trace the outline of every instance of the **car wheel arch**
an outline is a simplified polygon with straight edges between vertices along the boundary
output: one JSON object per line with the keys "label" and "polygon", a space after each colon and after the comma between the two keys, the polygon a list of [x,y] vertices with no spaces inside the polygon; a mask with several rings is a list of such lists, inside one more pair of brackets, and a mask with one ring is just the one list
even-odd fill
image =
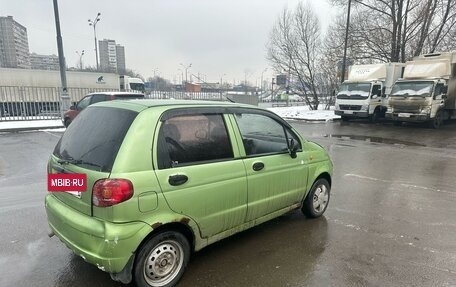
{"label": "car wheel arch", "polygon": [[186,220],[182,220],[178,222],[172,222],[163,224],[159,222],[155,223],[151,225],[152,231],[148,235],[144,237],[140,244],[138,246],[135,252],[138,252],[142,247],[145,244],[153,237],[158,234],[167,231],[172,231],[180,233],[185,236],[189,243],[192,253],[195,249],[196,238],[193,229],[187,224],[185,224]]}

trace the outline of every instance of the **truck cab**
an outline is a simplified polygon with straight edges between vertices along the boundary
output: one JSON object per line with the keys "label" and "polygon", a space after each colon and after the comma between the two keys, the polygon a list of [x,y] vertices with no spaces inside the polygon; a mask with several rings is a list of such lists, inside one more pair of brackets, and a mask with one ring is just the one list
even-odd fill
{"label": "truck cab", "polygon": [[366,118],[371,117],[376,119],[384,114],[385,108],[383,108],[383,100],[384,94],[382,93],[383,89],[383,84],[381,81],[363,82],[349,82],[347,81],[342,84],[336,97],[336,101],[335,114],[341,116],[342,120],[346,120],[349,118]]}
{"label": "truck cab", "polygon": [[404,78],[397,80],[392,89],[391,94],[388,100],[388,108],[385,116],[397,125],[403,122],[426,122],[433,128],[438,128],[443,124],[444,120],[456,117],[455,110],[455,92],[452,84],[454,78],[455,68],[453,53],[440,53],[434,54],[421,55],[406,63],[406,67],[404,73]]}
{"label": "truck cab", "polygon": [[120,84],[120,91],[137,91],[143,93],[145,92],[145,86],[143,81],[139,78],[135,78],[124,75],[119,76]]}
{"label": "truck cab", "polygon": [[402,74],[404,64],[400,63],[386,63],[382,64],[360,65],[351,66],[349,70],[348,79],[340,86],[339,91],[336,96],[335,114],[340,115],[342,120],[345,121],[351,118],[367,118],[374,122],[385,116],[387,102],[386,98],[390,92],[394,81],[399,78]]}

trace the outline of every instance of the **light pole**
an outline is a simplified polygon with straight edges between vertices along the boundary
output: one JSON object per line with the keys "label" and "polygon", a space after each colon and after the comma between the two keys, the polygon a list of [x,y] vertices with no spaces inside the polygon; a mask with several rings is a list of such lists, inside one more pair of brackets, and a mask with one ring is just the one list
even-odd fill
{"label": "light pole", "polygon": [[177,70],[181,72],[180,79],[180,83],[182,84],[184,80],[184,73],[183,75],[184,71],[184,70],[179,68],[179,69]]}
{"label": "light pole", "polygon": [[185,80],[186,84],[188,81],[187,74],[188,74],[188,70],[192,65],[192,63],[188,64],[190,65],[185,65],[181,63],[180,64],[185,70]]}
{"label": "light pole", "polygon": [[225,73],[221,75],[220,78],[220,90],[222,90],[223,82],[222,78],[223,80],[223,76],[226,76],[226,73]]}
{"label": "light pole", "polygon": [[342,70],[341,81],[342,83],[345,79],[346,61],[347,48],[348,36],[350,19],[351,1],[352,0],[348,0],[348,9],[347,16],[346,29],[344,47],[344,52],[343,57]]}
{"label": "light pole", "polygon": [[261,91],[263,91],[264,88],[263,75],[268,69],[269,68],[266,68],[262,71],[261,76],[261,85],[260,83],[261,87]]}
{"label": "light pole", "polygon": [[63,115],[64,111],[68,109],[70,105],[71,101],[67,88],[67,84],[65,66],[65,60],[63,48],[63,43],[61,35],[60,22],[58,4],[57,0],[53,0],[54,11],[56,30],[57,38],[57,42],[59,61],[60,72],[61,82],[62,88],[60,98],[61,99],[60,112],[63,120]]}
{"label": "light pole", "polygon": [[79,69],[81,70],[83,69],[83,65],[82,58],[85,52],[83,49],[80,54],[79,50],[78,52],[77,50],[76,53],[79,57]]}
{"label": "light pole", "polygon": [[98,13],[94,20],[88,19],[89,26],[92,26],[94,30],[94,38],[95,48],[96,60],[96,64],[97,70],[99,69],[98,58],[97,40],[96,33],[96,24],[101,20],[100,15],[101,17],[101,13],[99,11]]}

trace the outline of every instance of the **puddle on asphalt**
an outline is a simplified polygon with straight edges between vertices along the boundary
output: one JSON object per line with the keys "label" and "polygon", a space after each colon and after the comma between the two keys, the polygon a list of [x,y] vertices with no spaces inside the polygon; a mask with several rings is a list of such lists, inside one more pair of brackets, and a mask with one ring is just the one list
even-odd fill
{"label": "puddle on asphalt", "polygon": [[325,135],[324,136],[324,137],[331,138],[336,138],[353,140],[357,140],[374,143],[380,143],[396,145],[414,146],[418,146],[423,147],[426,145],[413,142],[399,140],[386,138],[358,135],[349,135],[329,134]]}

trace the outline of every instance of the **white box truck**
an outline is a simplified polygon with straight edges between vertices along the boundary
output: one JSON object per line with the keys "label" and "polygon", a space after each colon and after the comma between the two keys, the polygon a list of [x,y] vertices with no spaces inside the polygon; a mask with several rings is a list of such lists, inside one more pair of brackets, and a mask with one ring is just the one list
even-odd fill
{"label": "white box truck", "polygon": [[[0,68],[0,112],[2,116],[5,115],[15,116],[20,115],[36,115],[45,112],[50,112],[54,113],[59,110],[60,102],[60,92],[61,86],[60,71],[52,70],[19,69],[9,68]],[[75,103],[90,93],[104,91],[135,90],[139,92],[144,92],[144,84],[141,79],[131,78],[113,73],[66,71],[68,93],[72,102]]]}
{"label": "white box truck", "polygon": [[455,104],[456,90],[455,75],[456,77],[456,52],[447,52],[443,53],[424,54],[416,57],[411,61],[406,62],[403,78],[397,80],[392,89],[391,95],[388,100],[388,109],[386,115],[388,119],[393,120],[396,125],[406,122],[428,122],[432,128],[439,128],[442,124],[444,120],[456,118],[456,108]]}
{"label": "white box truck", "polygon": [[381,64],[359,65],[354,65],[349,68],[348,79],[342,83],[336,96],[335,109],[335,114],[340,115],[342,120],[345,121],[351,118],[368,118],[372,121],[376,121],[380,118],[384,116],[387,109],[386,104],[386,97],[390,94],[392,86],[396,80],[402,76],[403,71],[405,64],[401,63],[385,63]]}

